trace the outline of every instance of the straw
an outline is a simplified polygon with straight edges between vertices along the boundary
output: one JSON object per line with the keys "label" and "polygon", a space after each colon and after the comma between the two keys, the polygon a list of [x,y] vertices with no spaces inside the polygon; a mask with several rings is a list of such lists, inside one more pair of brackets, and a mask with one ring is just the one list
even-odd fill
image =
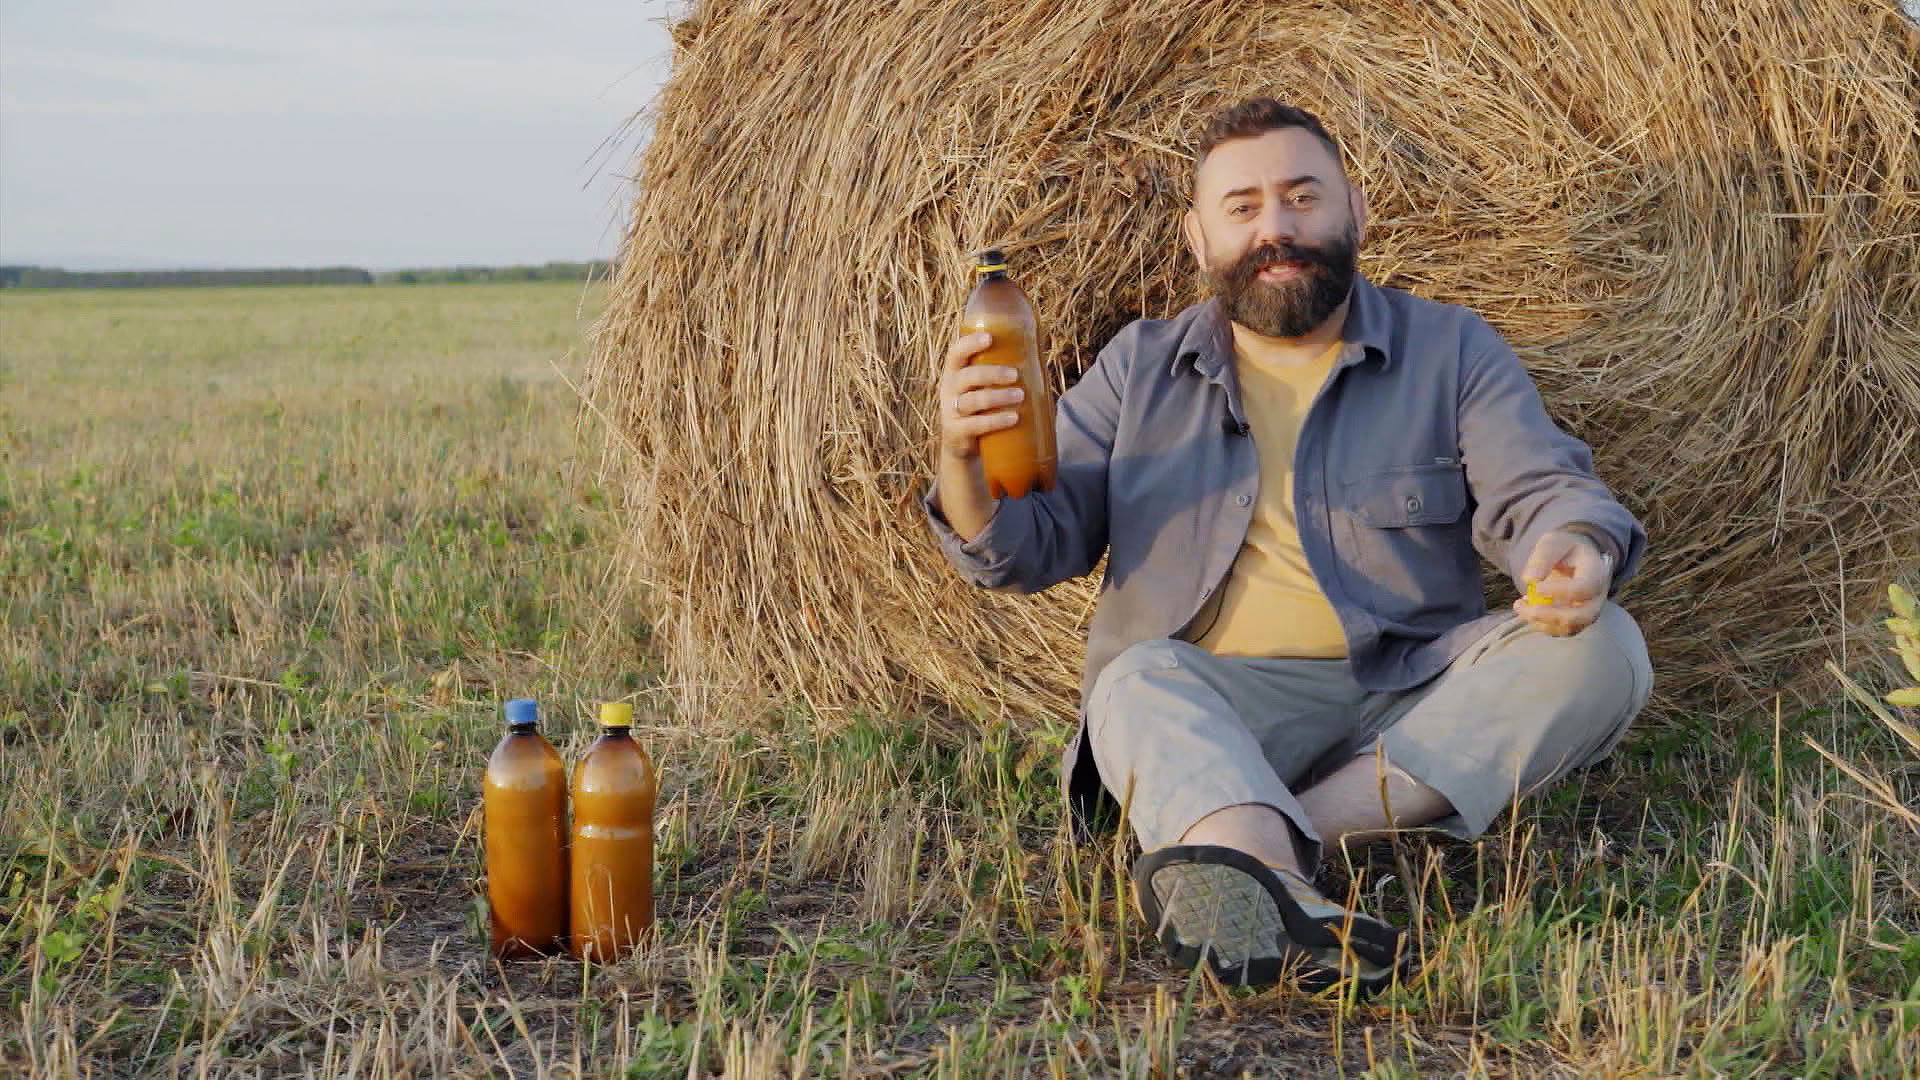
{"label": "straw", "polygon": [[1657,709],[1729,705],[1810,686],[1845,628],[1866,625],[1885,582],[1920,553],[1920,75],[1920,34],[1885,0],[1812,0],[1792,6],[1635,0],[1605,6],[1510,0],[1281,5],[1169,0],[981,5],[950,0],[805,5],[700,2],[675,28],[675,67],[653,111],[618,271],[587,383],[622,490],[632,579],[650,595],[669,679],[689,715],[732,723],[755,710],[802,703],[826,724],[853,714],[920,710],[947,737],[984,718],[1069,721],[1096,576],[1031,598],[983,592],[964,585],[936,551],[917,502],[931,476],[935,373],[967,289],[967,253],[1001,246],[1038,307],[1056,388],[1068,387],[1111,335],[1135,317],[1167,318],[1198,297],[1178,234],[1192,139],[1208,113],[1249,95],[1273,95],[1314,109],[1342,138],[1374,214],[1361,265],[1372,281],[1476,309],[1515,344],[1560,423],[1595,447],[1600,474],[1650,529],[1651,556],[1625,598],[1655,653]]}

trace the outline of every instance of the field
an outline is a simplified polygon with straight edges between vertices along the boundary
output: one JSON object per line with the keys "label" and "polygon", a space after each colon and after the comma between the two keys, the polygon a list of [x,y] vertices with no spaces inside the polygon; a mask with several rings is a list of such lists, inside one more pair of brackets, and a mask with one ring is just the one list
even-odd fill
{"label": "field", "polygon": [[[1055,798],[1055,750],[1064,733],[985,726],[965,746],[934,745],[910,716],[867,716],[824,730],[800,709],[772,717],[677,716],[650,652],[643,589],[623,589],[614,494],[596,471],[602,439],[570,388],[599,295],[575,284],[0,294],[0,1071],[45,1075],[1006,1076],[1910,1076],[1920,1053],[1920,780],[1910,749],[1836,689],[1829,707],[1650,720],[1607,763],[1469,845],[1411,837],[1328,872],[1416,930],[1428,957],[1423,978],[1370,1003],[1227,991],[1168,970],[1124,898],[1124,848],[1072,844]],[[601,970],[560,961],[499,967],[483,951],[477,777],[506,698],[539,697],[563,755],[579,752],[598,700],[632,699],[665,783],[658,825],[660,932],[643,954]]]}

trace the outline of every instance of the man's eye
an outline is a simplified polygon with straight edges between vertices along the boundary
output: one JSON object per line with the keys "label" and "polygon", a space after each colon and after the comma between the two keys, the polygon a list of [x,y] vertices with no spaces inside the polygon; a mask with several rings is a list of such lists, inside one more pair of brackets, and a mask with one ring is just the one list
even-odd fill
{"label": "man's eye", "polygon": [[1313,205],[1317,200],[1317,196],[1310,194],[1300,194],[1293,197],[1293,202],[1295,206],[1304,208]]}
{"label": "man's eye", "polygon": [[1228,210],[1229,213],[1236,216],[1248,212],[1251,208],[1249,204],[1241,203],[1231,204]]}

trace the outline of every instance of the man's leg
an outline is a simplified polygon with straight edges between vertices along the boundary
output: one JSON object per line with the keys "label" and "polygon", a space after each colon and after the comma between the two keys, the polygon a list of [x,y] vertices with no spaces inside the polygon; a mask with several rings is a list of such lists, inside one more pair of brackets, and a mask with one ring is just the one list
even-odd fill
{"label": "man's leg", "polygon": [[1278,665],[1213,656],[1189,643],[1160,639],[1138,643],[1110,662],[1097,679],[1088,700],[1087,736],[1104,785],[1128,808],[1129,820],[1144,851],[1178,842],[1214,843],[1244,851],[1271,865],[1299,868],[1296,841],[1316,849],[1319,837],[1287,784],[1343,743],[1352,743],[1365,693],[1343,677],[1329,677],[1345,667],[1337,662]]}
{"label": "man's leg", "polygon": [[1266,805],[1248,803],[1226,807],[1211,813],[1187,829],[1179,838],[1179,842],[1189,844],[1210,844],[1227,847],[1245,852],[1271,867],[1303,875],[1299,854],[1300,846],[1309,841],[1280,812]]}
{"label": "man's leg", "polygon": [[1445,795],[1386,764],[1376,753],[1363,753],[1300,794],[1300,801],[1325,841],[1335,846],[1392,829],[1421,827],[1453,811]]}
{"label": "man's leg", "polygon": [[1302,965],[1302,986],[1326,985],[1350,975],[1371,987],[1393,978],[1405,954],[1401,935],[1384,923],[1351,913],[1319,896],[1299,873],[1299,846],[1316,858],[1319,838],[1287,784],[1343,744],[1352,744],[1366,695],[1339,661],[1262,661],[1215,657],[1188,643],[1160,639],[1134,646],[1106,666],[1088,699],[1088,738],[1104,784],[1123,802],[1145,853],[1134,868],[1140,906],[1176,962],[1197,964],[1204,955],[1222,978],[1263,985]]}
{"label": "man's leg", "polygon": [[1465,840],[1479,836],[1514,798],[1531,794],[1608,754],[1648,699],[1653,679],[1644,640],[1628,613],[1610,603],[1591,627],[1567,639],[1551,637],[1516,619],[1490,632],[1430,683],[1404,695],[1385,695],[1369,726],[1380,733],[1371,753],[1365,751],[1301,793],[1298,800],[1323,838],[1336,844],[1394,828],[1410,828],[1437,822],[1442,830]]}

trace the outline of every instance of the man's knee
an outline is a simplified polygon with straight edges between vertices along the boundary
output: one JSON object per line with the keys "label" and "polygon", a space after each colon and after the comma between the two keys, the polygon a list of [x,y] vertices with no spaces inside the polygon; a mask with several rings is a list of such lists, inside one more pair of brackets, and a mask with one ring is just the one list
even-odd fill
{"label": "man's knee", "polygon": [[1515,696],[1533,699],[1557,713],[1572,704],[1596,715],[1632,717],[1646,702],[1651,691],[1652,675],[1646,645],[1637,624],[1619,604],[1605,603],[1595,622],[1576,634],[1560,638],[1529,628],[1471,664],[1477,680],[1489,677],[1502,686],[1511,686]]}
{"label": "man's knee", "polygon": [[1181,651],[1189,646],[1170,638],[1154,638],[1138,642],[1125,649],[1105,665],[1095,680],[1087,699],[1090,714],[1106,714],[1118,688],[1132,678],[1151,672],[1177,669],[1181,665]]}
{"label": "man's knee", "polygon": [[1616,706],[1623,726],[1644,707],[1650,697],[1653,679],[1649,654],[1643,635],[1634,619],[1619,604],[1607,602],[1593,625],[1567,641],[1582,645],[1571,653],[1566,668],[1556,674],[1570,687],[1577,687],[1592,700],[1600,713],[1608,712],[1607,705]]}
{"label": "man's knee", "polygon": [[1508,638],[1499,647],[1470,661],[1465,669],[1444,678],[1434,694],[1422,698],[1399,725],[1437,748],[1471,734],[1508,744],[1524,758],[1538,752],[1567,757],[1565,765],[1586,764],[1610,752],[1651,696],[1652,674],[1644,640],[1632,617],[1616,604],[1607,603],[1593,625],[1572,636],[1556,638],[1537,631]]}
{"label": "man's knee", "polygon": [[1526,771],[1531,782],[1564,775],[1573,769],[1590,765],[1612,753],[1650,697],[1653,675],[1644,639],[1634,619],[1619,605],[1608,602],[1594,624],[1570,638],[1544,639],[1545,654],[1531,658],[1544,664],[1539,671],[1509,672],[1534,684],[1519,697],[1536,696],[1540,708],[1516,711],[1512,719],[1527,731],[1517,735],[1553,760],[1535,760]]}

